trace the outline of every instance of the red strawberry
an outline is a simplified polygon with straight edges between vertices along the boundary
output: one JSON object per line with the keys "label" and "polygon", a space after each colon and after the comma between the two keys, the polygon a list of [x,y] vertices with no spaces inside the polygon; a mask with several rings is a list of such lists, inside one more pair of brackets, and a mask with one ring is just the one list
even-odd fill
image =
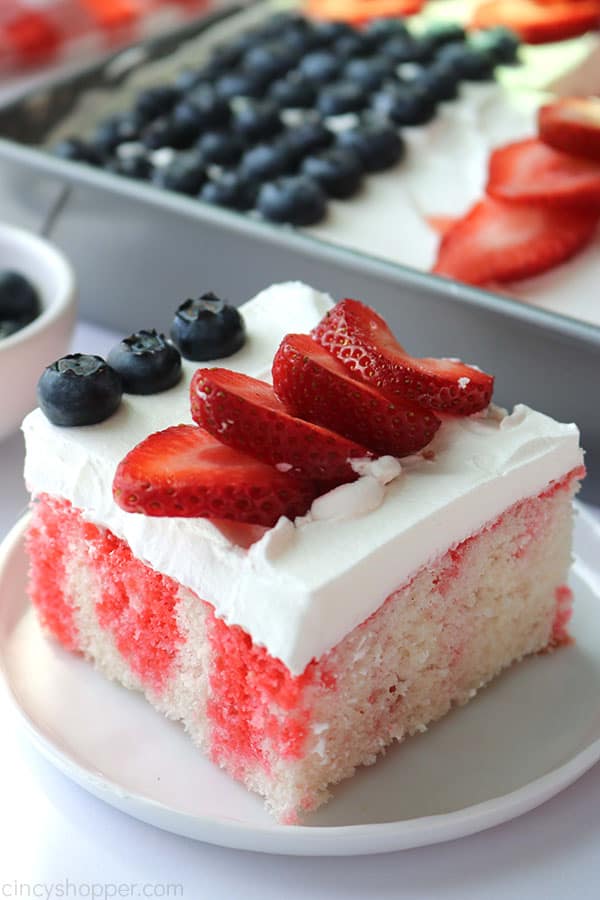
{"label": "red strawberry", "polygon": [[591,159],[600,162],[600,98],[594,97],[585,98],[562,98],[541,107],[538,114],[538,127],[540,140],[557,150]]}
{"label": "red strawberry", "polygon": [[291,413],[331,429],[379,454],[389,454],[401,457],[418,451],[429,443],[441,423],[434,414],[415,405],[397,400],[392,402],[377,390],[352,378],[344,365],[306,334],[290,334],[284,338],[275,356],[273,366],[273,382],[276,393]]}
{"label": "red strawberry", "polygon": [[417,359],[410,357],[397,341],[384,320],[372,309],[356,300],[346,299],[337,304],[312,332],[312,337],[345,365],[352,378],[368,383],[393,401],[399,400],[457,415],[468,415],[484,408],[490,403],[493,387],[493,377],[460,362],[446,359]]}
{"label": "red strawberry", "polygon": [[190,388],[192,415],[195,421],[220,440],[232,447],[298,476],[338,484],[357,478],[349,459],[373,456],[365,448],[327,429],[290,415],[269,384],[246,375],[221,368],[206,368],[195,371]]}
{"label": "red strawberry", "polygon": [[118,505],[127,511],[153,516],[220,518],[271,526],[282,516],[294,517],[305,513],[319,491],[311,482],[278,471],[274,468],[226,446],[202,429],[192,425],[180,425],[152,434],[131,450],[118,466],[113,483],[113,496]]}
{"label": "red strawberry", "polygon": [[488,197],[474,206],[442,239],[433,272],[472,284],[485,284],[518,280],[541,273],[569,259],[593,237],[599,215],[593,212],[536,205],[515,205],[494,200]]}
{"label": "red strawberry", "polygon": [[574,206],[600,210],[600,163],[568,155],[555,150],[536,139],[527,139],[495,150],[490,157],[487,193],[494,198],[514,203],[529,204],[533,202],[551,205]]}
{"label": "red strawberry", "polygon": [[540,3],[533,0],[492,0],[477,6],[470,25],[478,30],[501,25],[508,27],[518,33],[523,41],[534,44],[556,41],[580,35],[591,29],[597,28],[600,23],[600,3],[596,0],[561,1],[549,3]]}

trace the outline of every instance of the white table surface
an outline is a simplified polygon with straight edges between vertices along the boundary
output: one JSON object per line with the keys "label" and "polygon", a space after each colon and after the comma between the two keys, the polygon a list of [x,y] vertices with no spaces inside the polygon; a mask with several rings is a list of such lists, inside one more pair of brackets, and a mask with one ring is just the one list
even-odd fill
{"label": "white table surface", "polygon": [[[67,897],[168,896],[169,885],[182,885],[172,895],[192,900],[309,898],[317,900],[407,898],[418,900],[468,900],[578,898],[600,898],[600,764],[567,790],[538,809],[514,821],[475,836],[432,847],[373,857],[307,859],[246,853],[196,843],[142,824],[93,798],[51,767],[31,746],[7,697],[0,689],[0,897]],[[21,479],[23,448],[19,433],[0,444],[0,538],[26,508],[27,498]],[[112,335],[95,327],[79,325],[73,343],[73,349],[104,353],[113,342]]]}

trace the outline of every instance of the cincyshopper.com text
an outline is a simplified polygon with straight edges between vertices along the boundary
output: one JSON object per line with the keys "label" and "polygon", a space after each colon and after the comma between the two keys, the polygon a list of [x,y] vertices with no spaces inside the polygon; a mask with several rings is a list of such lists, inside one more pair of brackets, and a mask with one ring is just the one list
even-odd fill
{"label": "cincyshopper.com text", "polygon": [[71,897],[75,900],[112,900],[114,898],[141,898],[141,900],[173,900],[184,897],[183,884],[154,882],[150,883],[132,882],[77,882],[66,879],[59,882],[42,882],[32,883],[15,881],[9,882],[0,882],[0,900],[43,900],[66,900]]}

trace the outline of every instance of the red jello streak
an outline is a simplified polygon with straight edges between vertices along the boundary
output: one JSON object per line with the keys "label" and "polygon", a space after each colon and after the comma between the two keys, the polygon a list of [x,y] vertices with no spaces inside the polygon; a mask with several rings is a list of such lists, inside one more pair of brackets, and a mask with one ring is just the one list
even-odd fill
{"label": "red jello streak", "polygon": [[64,646],[70,650],[79,650],[79,635],[74,619],[72,602],[66,590],[66,579],[65,556],[68,546],[63,527],[64,517],[70,506],[64,501],[60,501],[47,497],[40,497],[33,505],[31,522],[26,537],[26,547],[29,557],[29,594],[37,610],[43,626]]}
{"label": "red jello streak", "polygon": [[67,649],[78,649],[80,645],[74,614],[76,599],[70,596],[65,561],[66,553],[85,553],[85,564],[95,572],[102,591],[95,610],[99,625],[112,634],[119,651],[145,686],[160,690],[168,680],[179,646],[184,642],[176,621],[175,610],[179,587],[176,581],[158,573],[134,557],[128,545],[107,530],[84,520],[80,512],[67,501],[41,495],[34,504],[27,542],[31,558],[30,577],[30,594],[39,611],[42,622]]}
{"label": "red jello streak", "polygon": [[239,626],[229,626],[211,611],[207,626],[212,653],[208,715],[211,722],[212,756],[215,763],[226,762],[241,776],[247,766],[258,763],[268,770],[267,756],[270,751],[285,759],[297,759],[303,756],[311,718],[308,689],[314,686],[330,690],[335,689],[335,676],[322,664],[312,661],[301,675],[295,677],[282,662],[271,656],[264,648],[254,645],[249,635]]}

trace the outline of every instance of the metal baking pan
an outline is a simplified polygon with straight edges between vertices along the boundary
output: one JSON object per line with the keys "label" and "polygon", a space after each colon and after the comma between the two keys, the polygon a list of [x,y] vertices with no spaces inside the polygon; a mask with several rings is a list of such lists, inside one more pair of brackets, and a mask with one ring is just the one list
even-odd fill
{"label": "metal baking pan", "polygon": [[[72,260],[80,280],[82,317],[127,333],[141,326],[167,329],[175,306],[187,296],[210,289],[239,303],[272,282],[301,279],[337,297],[354,296],[374,305],[388,320],[402,342],[414,355],[451,355],[477,362],[496,375],[496,401],[507,406],[522,401],[563,421],[576,421],[581,429],[588,471],[582,498],[600,504],[600,419],[597,396],[600,385],[600,328],[515,301],[328,244],[287,227],[275,226],[89,167],[59,160],[40,147],[85,91],[118,84],[130,70],[166,56],[191,37],[216,26],[214,16],[35,90],[0,110],[0,176],[29,224],[48,235]],[[221,10],[217,18],[247,17],[252,11]]]}

